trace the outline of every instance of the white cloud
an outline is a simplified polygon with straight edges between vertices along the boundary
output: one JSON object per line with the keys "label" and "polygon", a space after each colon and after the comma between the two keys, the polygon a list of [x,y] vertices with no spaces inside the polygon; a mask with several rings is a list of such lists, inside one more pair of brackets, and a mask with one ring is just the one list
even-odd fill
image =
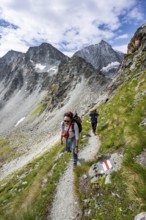
{"label": "white cloud", "polygon": [[124,34],[123,35],[119,35],[119,36],[115,38],[117,39],[125,39],[129,37],[129,35],[128,34]]}
{"label": "white cloud", "polygon": [[122,53],[127,53],[127,47],[128,45],[126,43],[125,45],[115,46],[113,46],[113,49],[119,51],[124,52]]}
{"label": "white cloud", "polygon": [[100,1],[94,0],[73,0],[27,0],[23,1],[17,0],[0,0],[0,10],[1,18],[18,26],[19,28],[15,30],[4,28],[0,28],[0,30],[2,37],[0,44],[0,56],[4,55],[7,51],[11,49],[25,52],[28,48],[29,45],[35,45],[36,43],[47,42],[61,50],[61,46],[63,41],[67,43],[63,46],[63,50],[67,54],[75,52],[75,50],[79,49],[85,45],[98,43],[102,39],[107,40],[107,41],[115,37],[115,30],[121,27],[120,17],[129,12],[129,16],[132,20],[135,15],[137,15],[139,20],[141,15],[140,11],[132,9],[136,3],[136,0],[120,0],[116,1],[112,0],[104,0]]}
{"label": "white cloud", "polygon": [[142,20],[143,18],[143,14],[139,12],[138,8],[135,8],[131,10],[128,15],[129,18],[134,19],[136,18],[138,20]]}
{"label": "white cloud", "polygon": [[73,56],[74,52],[70,52],[66,51],[62,53],[66,54],[65,55],[71,58]]}
{"label": "white cloud", "polygon": [[121,64],[118,62],[111,62],[111,63],[101,69],[102,70],[100,71],[107,72],[111,69],[116,68]]}

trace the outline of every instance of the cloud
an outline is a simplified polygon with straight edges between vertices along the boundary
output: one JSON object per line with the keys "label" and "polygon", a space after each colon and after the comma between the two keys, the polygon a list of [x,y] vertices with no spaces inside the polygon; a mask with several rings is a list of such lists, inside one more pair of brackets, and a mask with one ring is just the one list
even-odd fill
{"label": "cloud", "polygon": [[[73,0],[42,0],[27,0],[23,1],[17,0],[0,0],[0,18],[20,28],[14,29],[3,27],[0,28],[0,33],[2,37],[0,43],[0,56],[4,55],[9,49],[17,50],[25,52],[30,45],[35,46],[39,45],[42,42],[47,42],[51,44],[64,52],[70,54],[81,48],[90,44],[95,44],[103,39],[107,41],[111,40],[116,37],[115,31],[123,27],[121,16],[129,16],[129,20],[131,19],[140,20],[142,17],[141,11],[136,8],[135,7],[137,0],[120,0],[116,1],[112,0],[104,0],[100,1],[94,0]],[[124,32],[122,36],[126,35]]]}
{"label": "cloud", "polygon": [[128,34],[124,34],[123,35],[119,35],[119,36],[115,38],[117,39],[125,39],[129,37],[129,35]]}
{"label": "cloud", "polygon": [[135,19],[136,18],[138,20],[142,20],[143,18],[143,14],[139,12],[141,11],[138,10],[138,8],[135,8],[133,9],[129,12],[128,17],[131,19]]}
{"label": "cloud", "polygon": [[113,46],[113,49],[119,51],[124,52],[122,53],[127,53],[127,46],[129,45],[125,44],[123,45],[117,46]]}

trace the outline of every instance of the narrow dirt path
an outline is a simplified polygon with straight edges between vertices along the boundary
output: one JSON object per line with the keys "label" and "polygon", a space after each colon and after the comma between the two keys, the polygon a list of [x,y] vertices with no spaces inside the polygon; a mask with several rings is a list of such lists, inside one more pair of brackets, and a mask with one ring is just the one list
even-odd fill
{"label": "narrow dirt path", "polygon": [[[72,220],[70,219],[79,220],[80,218],[80,214],[81,214],[77,198],[76,197],[74,191],[74,183],[73,166],[72,161],[70,161],[67,168],[65,172],[60,179],[59,183],[58,184],[56,193],[51,213],[51,218],[49,215],[48,220]],[[78,164],[80,165],[86,161],[94,159],[99,149],[100,143],[98,136],[96,136],[91,133],[91,138],[90,136],[86,147],[80,152],[79,153],[79,160]]]}

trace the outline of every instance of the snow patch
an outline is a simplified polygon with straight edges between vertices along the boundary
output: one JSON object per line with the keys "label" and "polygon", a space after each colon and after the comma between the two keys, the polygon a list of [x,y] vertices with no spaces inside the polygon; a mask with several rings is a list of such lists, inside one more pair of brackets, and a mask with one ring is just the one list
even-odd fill
{"label": "snow patch", "polygon": [[58,67],[54,66],[50,68],[49,71],[56,71],[58,69],[56,68]]}
{"label": "snow patch", "polygon": [[38,70],[43,71],[46,67],[46,66],[39,63],[35,65],[35,69],[37,70],[40,69]]}
{"label": "snow patch", "polygon": [[56,74],[58,71],[58,67],[56,66],[51,67],[50,70],[49,68],[47,72],[48,72],[52,75]]}
{"label": "snow patch", "polygon": [[117,62],[112,62],[105,67],[102,68],[101,71],[106,72],[108,72],[110,69],[117,68],[119,67],[120,63],[116,61]]}
{"label": "snow patch", "polygon": [[15,127],[16,127],[26,118],[24,117],[22,118],[16,123]]}
{"label": "snow patch", "polygon": [[46,64],[47,65],[43,65],[39,63],[35,65],[35,67],[36,71],[41,72],[47,72],[51,75],[53,75],[57,73],[58,71],[58,65],[56,66],[50,66]]}

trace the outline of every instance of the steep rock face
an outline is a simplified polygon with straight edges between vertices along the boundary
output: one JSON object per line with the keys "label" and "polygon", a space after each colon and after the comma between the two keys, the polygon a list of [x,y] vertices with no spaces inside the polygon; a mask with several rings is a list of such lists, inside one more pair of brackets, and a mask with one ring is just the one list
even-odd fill
{"label": "steep rock face", "polygon": [[12,129],[15,129],[15,126],[20,119],[25,117],[25,115],[31,114],[35,108],[39,105],[47,92],[50,84],[54,78],[58,71],[58,66],[60,62],[64,62],[70,59],[49,44],[43,44],[38,47],[30,48],[26,54],[21,53],[14,51],[9,51],[5,56],[0,59],[0,115],[1,113],[0,122],[1,126],[0,129],[0,133],[4,133]]}
{"label": "steep rock face", "polygon": [[23,59],[24,55],[24,54],[19,52],[13,51],[9,51],[6,55],[1,58],[0,59],[0,81],[2,81],[5,77],[5,82],[10,81],[13,76],[13,75],[16,70],[16,64],[19,64],[20,65]]}
{"label": "steep rock face", "polygon": [[0,101],[4,100],[8,100],[10,98],[14,91],[21,89],[24,83],[24,79],[23,74],[20,68],[23,64],[24,56],[26,56],[22,53],[14,51],[9,51],[5,56],[0,59],[0,97]]}
{"label": "steep rock face", "polygon": [[[100,92],[104,89],[106,84],[109,82],[104,76],[94,69],[92,65],[88,63],[83,59],[79,57],[74,56],[70,61],[62,63],[59,66],[57,75],[55,75],[52,79],[51,77],[51,82],[49,83],[48,92],[47,96],[45,100],[47,109],[52,111],[56,106],[61,106],[65,105],[63,103],[68,94],[75,89],[75,87],[85,79],[86,80],[86,84],[94,94],[98,94]],[[84,91],[81,92],[84,93]]]}
{"label": "steep rock face", "polygon": [[109,87],[110,87],[110,93],[112,93],[112,92],[117,90],[114,90],[120,86],[124,81],[130,77],[132,73],[137,72],[137,78],[141,73],[141,72],[146,70],[146,25],[142,25],[136,32],[128,45],[128,53],[125,57],[122,64],[117,76],[114,81]]}
{"label": "steep rock face", "polygon": [[21,53],[14,51],[9,51],[5,56],[0,59],[0,76],[1,90],[0,88],[1,97],[3,100],[7,100],[11,97],[13,93],[18,91],[19,89],[20,91],[23,86],[25,91],[25,92],[29,94],[33,91],[37,89],[42,90],[46,89],[47,85],[48,82],[49,84],[49,76],[57,73],[58,66],[60,62],[64,62],[70,59],[55,48],[49,44],[45,43],[43,43],[38,47],[34,47],[30,48],[26,54]]}
{"label": "steep rock face", "polygon": [[146,51],[146,33],[145,35],[146,31],[146,24],[145,24],[141,26],[136,32],[128,45],[128,54],[131,54],[138,50],[142,51]]}
{"label": "steep rock face", "polygon": [[25,57],[26,61],[30,61],[30,60],[35,62],[36,63],[47,64],[45,63],[50,64],[52,64],[50,65],[54,64],[54,60],[55,62],[58,61],[66,61],[70,59],[62,53],[51,45],[51,44],[46,43],[42,43],[40,46],[36,47],[30,47],[28,51],[27,52]]}
{"label": "steep rock face", "polygon": [[115,51],[108,43],[102,40],[99,44],[93,45],[86,47],[81,50],[76,52],[74,55],[77,56],[81,57],[93,65],[93,67],[99,71],[103,72],[107,77],[111,69],[113,74],[117,71],[117,70],[119,66],[123,59],[124,55],[122,52]]}

